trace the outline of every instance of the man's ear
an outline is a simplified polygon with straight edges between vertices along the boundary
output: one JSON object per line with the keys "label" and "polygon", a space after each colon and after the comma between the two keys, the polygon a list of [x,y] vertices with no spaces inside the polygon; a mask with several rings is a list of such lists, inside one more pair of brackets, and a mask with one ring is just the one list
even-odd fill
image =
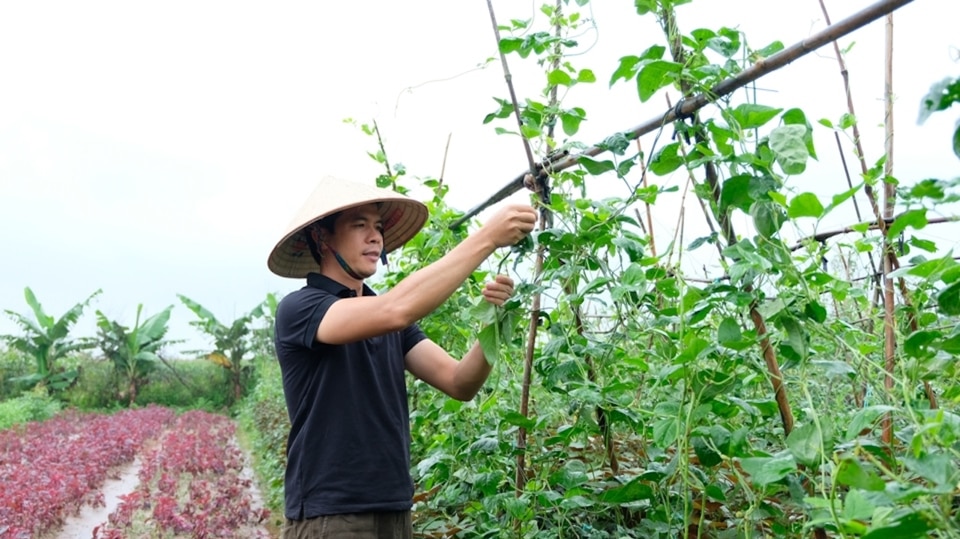
{"label": "man's ear", "polygon": [[324,230],[318,227],[314,226],[310,228],[311,237],[317,246],[319,251],[322,253],[325,248],[327,247],[326,242],[326,234]]}

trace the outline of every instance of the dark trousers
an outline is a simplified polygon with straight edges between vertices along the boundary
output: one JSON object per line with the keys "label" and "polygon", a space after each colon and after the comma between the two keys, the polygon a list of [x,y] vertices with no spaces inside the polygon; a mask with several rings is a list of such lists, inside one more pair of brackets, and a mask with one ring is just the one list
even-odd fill
{"label": "dark trousers", "polygon": [[412,539],[412,531],[411,514],[408,510],[399,512],[384,512],[332,515],[323,516],[299,521],[287,519],[282,531],[282,539]]}

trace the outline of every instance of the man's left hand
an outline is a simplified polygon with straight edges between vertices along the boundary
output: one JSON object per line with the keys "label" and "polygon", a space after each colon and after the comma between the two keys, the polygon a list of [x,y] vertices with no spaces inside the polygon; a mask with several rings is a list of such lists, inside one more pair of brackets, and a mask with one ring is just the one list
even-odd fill
{"label": "man's left hand", "polygon": [[501,306],[513,295],[514,289],[514,282],[508,275],[497,275],[495,279],[486,284],[482,292],[485,300],[490,303],[497,306]]}

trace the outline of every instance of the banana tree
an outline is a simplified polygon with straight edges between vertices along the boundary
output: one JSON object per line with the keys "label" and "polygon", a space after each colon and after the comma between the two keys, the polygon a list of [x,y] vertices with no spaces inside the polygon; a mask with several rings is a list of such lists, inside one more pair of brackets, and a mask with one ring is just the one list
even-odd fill
{"label": "banana tree", "polygon": [[215,350],[206,355],[207,359],[226,369],[232,386],[232,394],[233,402],[237,402],[242,396],[242,382],[244,369],[243,360],[253,350],[253,343],[251,337],[251,324],[253,320],[264,316],[264,306],[269,300],[256,306],[252,310],[236,319],[229,325],[222,323],[207,309],[200,304],[183,295],[178,295],[179,299],[199,318],[189,323],[207,335],[213,338]]}
{"label": "banana tree", "polygon": [[119,382],[126,384],[126,389],[118,392],[121,399],[125,398],[130,406],[134,404],[139,389],[146,381],[147,377],[161,359],[158,354],[161,348],[170,341],[164,340],[171,311],[172,305],[141,322],[142,304],[137,307],[136,319],[132,329],[109,319],[101,312],[97,310],[98,344],[105,357],[113,362]]}
{"label": "banana tree", "polygon": [[54,389],[63,389],[70,385],[78,376],[78,372],[75,368],[68,371],[58,370],[56,366],[57,361],[73,352],[91,348],[96,344],[89,339],[70,339],[70,331],[88,305],[102,290],[97,290],[85,300],[75,305],[59,318],[47,315],[31,289],[26,286],[24,293],[26,301],[32,311],[34,319],[13,311],[5,310],[6,314],[23,329],[24,335],[17,336],[9,335],[0,336],[14,348],[32,357],[36,364],[36,373],[12,379],[17,382],[25,383],[31,386],[42,385]]}

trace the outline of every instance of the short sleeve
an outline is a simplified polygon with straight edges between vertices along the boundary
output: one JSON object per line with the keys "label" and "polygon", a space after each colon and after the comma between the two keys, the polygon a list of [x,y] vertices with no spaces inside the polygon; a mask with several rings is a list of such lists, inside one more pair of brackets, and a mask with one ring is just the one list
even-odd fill
{"label": "short sleeve", "polygon": [[422,341],[428,339],[416,323],[402,330],[401,339],[402,352],[404,356],[417,344]]}
{"label": "short sleeve", "polygon": [[323,290],[313,289],[303,289],[284,298],[278,306],[276,318],[276,339],[278,346],[306,348],[314,348],[317,344],[316,335],[321,321],[331,306],[340,298]]}

